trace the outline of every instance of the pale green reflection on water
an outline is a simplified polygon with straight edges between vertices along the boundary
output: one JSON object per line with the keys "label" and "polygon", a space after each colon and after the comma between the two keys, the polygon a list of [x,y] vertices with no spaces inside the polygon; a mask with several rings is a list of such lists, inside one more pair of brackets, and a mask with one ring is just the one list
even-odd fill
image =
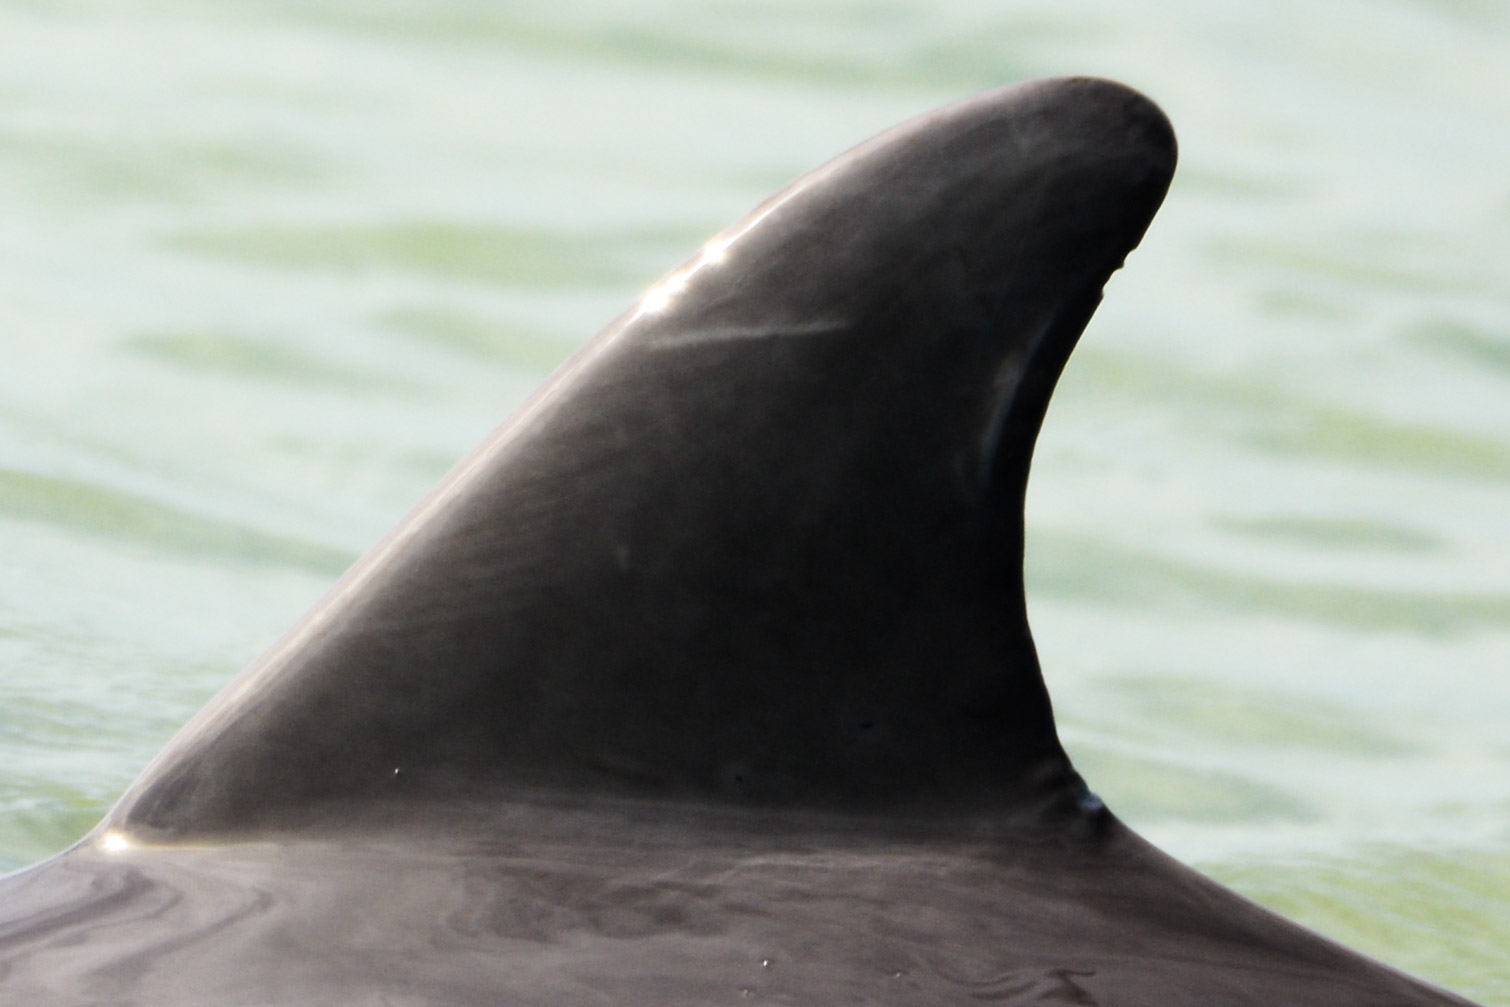
{"label": "pale green reflection on water", "polygon": [[0,867],[42,858],[80,836],[193,709],[277,635],[566,355],[699,244],[791,178],[900,118],[977,89],[1044,73],[1103,73],[1143,87],[1168,109],[1181,135],[1182,168],[1164,212],[1120,276],[1065,377],[1034,466],[1028,563],[1033,617],[1066,743],[1110,806],[1157,842],[1283,912],[1488,1003],[1510,1003],[1510,521],[1510,7],[1488,3],[970,2],[500,5],[464,2],[36,2],[0,7]]}

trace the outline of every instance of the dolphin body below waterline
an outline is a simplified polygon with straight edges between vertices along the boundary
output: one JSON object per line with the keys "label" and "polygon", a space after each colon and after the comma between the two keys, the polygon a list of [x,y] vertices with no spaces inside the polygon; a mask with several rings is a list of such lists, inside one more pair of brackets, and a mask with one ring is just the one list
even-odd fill
{"label": "dolphin body below waterline", "polygon": [[1166,118],[1144,97],[1110,82],[1066,78],[987,93],[898,127],[800,180],[708,245],[584,349],[295,628],[183,729],[91,835],[63,855],[0,882],[0,1002],[20,1004],[348,1004],[629,1005],[798,1004],[1403,1005],[1466,1003],[1279,919],[1163,855],[1128,830],[1088,791],[1059,744],[1027,621],[1022,578],[1023,506],[1031,452],[1055,381],[1110,276],[1140,239],[1171,181],[1176,145]]}

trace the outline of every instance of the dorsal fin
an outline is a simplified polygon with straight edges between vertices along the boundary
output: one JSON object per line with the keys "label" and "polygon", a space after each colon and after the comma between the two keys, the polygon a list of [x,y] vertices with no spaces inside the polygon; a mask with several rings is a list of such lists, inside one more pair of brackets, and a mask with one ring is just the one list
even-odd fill
{"label": "dorsal fin", "polygon": [[265,657],[220,695],[179,735],[116,807],[105,827],[182,835],[286,827],[373,801],[492,796],[541,788],[843,809],[1009,808],[1076,785],[1057,738],[1027,623],[1022,585],[1023,503],[1032,448],[1053,386],[1108,277],[1137,243],[1162,199],[1175,165],[1174,136],[1162,113],[1142,96],[1110,82],[1066,78],[991,92],[897,127],[805,177],[718,238],[588,345]]}

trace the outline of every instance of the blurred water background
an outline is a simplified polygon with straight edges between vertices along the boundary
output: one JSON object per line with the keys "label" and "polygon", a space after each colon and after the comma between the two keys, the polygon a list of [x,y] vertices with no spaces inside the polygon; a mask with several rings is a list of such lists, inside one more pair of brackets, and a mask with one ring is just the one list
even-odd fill
{"label": "blurred water background", "polygon": [[1032,616],[1067,746],[1110,806],[1157,843],[1255,898],[1349,943],[1491,1004],[1510,1004],[1510,9],[1498,0],[1279,0],[1266,4],[1084,0],[789,0],[496,3],[468,0],[6,0],[0,4],[0,870],[50,855],[83,834],[178,725],[283,630],[569,353],[711,235],[799,174],[896,121],[975,90],[1034,76],[1090,72],[1138,85],[1166,107],[1181,136],[1182,165],[1165,209],[1121,275],[1068,368],[1033,467],[1028,567]]}

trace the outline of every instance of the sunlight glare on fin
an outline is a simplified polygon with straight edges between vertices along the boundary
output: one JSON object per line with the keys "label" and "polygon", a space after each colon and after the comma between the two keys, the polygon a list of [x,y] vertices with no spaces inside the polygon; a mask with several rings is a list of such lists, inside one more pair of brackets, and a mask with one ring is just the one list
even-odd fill
{"label": "sunlight glare on fin", "polygon": [[806,186],[795,186],[763,211],[755,215],[735,233],[716,237],[705,244],[697,257],[685,267],[674,272],[645,293],[634,313],[634,318],[666,312],[698,272],[710,266],[720,265],[726,261],[731,247],[740,239],[753,230],[777,209]]}
{"label": "sunlight glare on fin", "polygon": [[120,853],[130,849],[133,844],[124,834],[118,831],[112,830],[102,837],[100,844],[104,851],[108,853]]}

